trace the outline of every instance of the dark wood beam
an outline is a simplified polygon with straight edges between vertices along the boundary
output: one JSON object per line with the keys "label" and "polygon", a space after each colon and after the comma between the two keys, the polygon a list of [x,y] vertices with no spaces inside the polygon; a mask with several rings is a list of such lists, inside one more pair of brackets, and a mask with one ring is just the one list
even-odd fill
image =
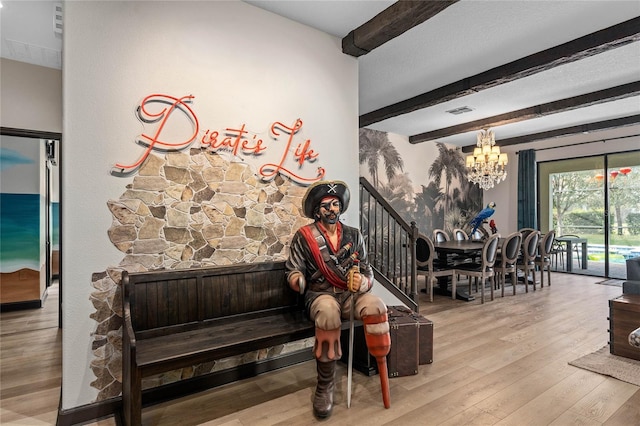
{"label": "dark wood beam", "polygon": [[[501,139],[495,144],[501,147],[533,142],[555,138],[557,137],[588,133],[598,131],[607,130],[634,125],[640,124],[640,114],[620,118],[579,125],[526,135],[517,137]],[[462,152],[467,153],[473,152],[476,144],[462,147]]]}
{"label": "dark wood beam", "polygon": [[400,0],[389,7],[364,24],[352,31],[342,39],[342,49],[343,53],[356,57],[364,55],[383,44],[429,19],[459,0],[434,1],[420,0],[416,1],[410,0]]}
{"label": "dark wood beam", "polygon": [[409,142],[413,144],[440,139],[446,137],[492,127],[496,127],[550,115],[560,113],[635,96],[640,95],[640,81],[634,82],[586,94],[538,105],[474,121],[415,135],[409,137]]}
{"label": "dark wood beam", "polygon": [[512,62],[419,95],[360,116],[359,125],[363,127],[390,118],[459,98],[469,94],[514,81],[518,79],[551,69],[558,66],[589,57],[632,42],[640,40],[640,16],[624,22],[593,33],[563,44],[528,56]]}

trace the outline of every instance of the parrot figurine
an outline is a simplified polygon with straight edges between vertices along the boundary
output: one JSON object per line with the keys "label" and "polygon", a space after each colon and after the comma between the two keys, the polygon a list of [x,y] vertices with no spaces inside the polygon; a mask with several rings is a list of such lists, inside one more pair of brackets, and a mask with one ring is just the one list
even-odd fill
{"label": "parrot figurine", "polygon": [[492,218],[489,223],[489,226],[491,230],[492,234],[496,234],[497,232],[497,228],[494,220]]}
{"label": "parrot figurine", "polygon": [[493,215],[495,211],[496,203],[491,201],[487,206],[487,207],[480,211],[475,218],[471,220],[470,224],[473,228],[470,236],[475,234],[478,228],[482,225],[483,221],[487,219]]}

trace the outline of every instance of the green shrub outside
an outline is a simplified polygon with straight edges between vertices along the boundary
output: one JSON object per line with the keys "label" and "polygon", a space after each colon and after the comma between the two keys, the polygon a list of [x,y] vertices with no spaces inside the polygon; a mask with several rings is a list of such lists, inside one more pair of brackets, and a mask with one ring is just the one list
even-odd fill
{"label": "green shrub outside", "polygon": [[629,213],[626,219],[629,232],[632,235],[640,235],[640,213]]}
{"label": "green shrub outside", "polygon": [[[576,210],[564,215],[563,221],[565,234],[578,234],[586,232],[599,233],[603,233],[602,225],[603,226],[604,211],[600,210],[592,210],[584,211]],[[613,216],[612,218],[612,224],[613,222]]]}

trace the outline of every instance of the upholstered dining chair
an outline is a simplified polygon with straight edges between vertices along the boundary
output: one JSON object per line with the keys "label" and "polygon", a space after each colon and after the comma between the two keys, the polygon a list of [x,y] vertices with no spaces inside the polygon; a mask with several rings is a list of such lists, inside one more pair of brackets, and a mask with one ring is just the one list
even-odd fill
{"label": "upholstered dining chair", "polygon": [[458,241],[468,240],[469,238],[468,234],[463,229],[459,228],[455,228],[453,231],[453,240]]}
{"label": "upholstered dining chair", "polygon": [[489,236],[489,234],[483,226],[481,226],[477,228],[475,232],[469,235],[472,240],[482,241],[486,240]]}
{"label": "upholstered dining chair", "polygon": [[[438,243],[448,241],[450,240],[448,233],[442,229],[435,228],[432,232],[432,243]],[[443,267],[448,264],[451,259],[451,255],[444,255],[443,254],[441,258],[440,255],[436,255],[434,262],[435,266]]]}
{"label": "upholstered dining chair", "polygon": [[[451,260],[455,266],[462,263],[476,261],[476,255],[468,255],[456,254],[451,257]],[[470,239],[468,235],[463,229],[459,228],[454,228],[452,235],[454,241],[462,241]],[[460,273],[457,273],[457,280],[460,281]]]}
{"label": "upholstered dining chair", "polygon": [[438,242],[449,241],[450,239],[449,235],[444,230],[440,229],[434,229],[432,233],[433,238],[433,242],[440,243]]}
{"label": "upholstered dining chair", "polygon": [[553,248],[553,244],[555,239],[555,230],[551,230],[546,233],[542,239],[539,244],[538,253],[534,261],[535,265],[539,268],[541,277],[541,288],[544,287],[544,273],[546,268],[548,279],[548,285],[551,286],[551,253]]}
{"label": "upholstered dining chair", "polygon": [[480,282],[481,303],[485,303],[484,293],[485,285],[488,279],[490,286],[490,299],[494,301],[494,288],[495,282],[494,265],[496,260],[498,245],[500,234],[494,234],[484,242],[482,250],[481,263],[466,263],[456,266],[456,272],[468,276],[469,293],[472,293],[471,278],[474,278],[476,285]]}
{"label": "upholstered dining chair", "polygon": [[416,256],[417,274],[425,276],[427,294],[429,295],[429,301],[433,303],[433,287],[436,279],[440,277],[446,277],[450,276],[452,280],[452,297],[455,301],[456,295],[456,288],[457,282],[455,269],[448,267],[441,267],[434,263],[435,254],[436,254],[432,240],[425,235],[419,234],[416,241]]}
{"label": "upholstered dining chair", "polygon": [[525,287],[525,292],[528,292],[529,276],[531,272],[533,287],[534,291],[536,288],[535,258],[537,254],[538,243],[540,238],[540,232],[536,230],[528,233],[528,236],[523,240],[521,254],[518,259],[517,264],[517,269],[523,271]]}
{"label": "upholstered dining chair", "polygon": [[500,251],[497,257],[496,262],[494,267],[497,286],[501,286],[501,296],[504,297],[504,289],[507,274],[510,274],[513,288],[513,294],[516,295],[517,275],[517,268],[516,266],[522,243],[522,236],[520,232],[515,232],[508,235],[502,242]]}
{"label": "upholstered dining chair", "polygon": [[522,241],[524,242],[528,236],[531,232],[537,232],[539,231],[533,228],[523,228],[518,230],[522,235]]}
{"label": "upholstered dining chair", "polygon": [[[454,241],[464,241],[469,240],[469,236],[463,229],[459,228],[454,228],[452,235]],[[476,255],[459,255],[454,256],[452,260],[456,264],[464,262],[476,261]],[[459,274],[458,277],[459,279]]]}

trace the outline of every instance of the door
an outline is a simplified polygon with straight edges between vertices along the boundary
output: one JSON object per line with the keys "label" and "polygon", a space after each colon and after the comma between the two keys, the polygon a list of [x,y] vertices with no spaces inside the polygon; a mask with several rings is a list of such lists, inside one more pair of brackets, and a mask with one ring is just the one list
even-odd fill
{"label": "door", "polygon": [[636,152],[607,155],[606,187],[608,196],[608,207],[607,212],[609,220],[609,225],[607,235],[607,264],[610,278],[626,279],[626,259],[640,256],[640,151]]}
{"label": "door", "polygon": [[640,255],[640,223],[635,226],[635,221],[640,222],[640,175],[640,151],[546,162],[538,164],[540,204],[539,211],[541,230],[556,229],[557,241],[552,259],[552,268],[556,270],[619,279],[626,279],[626,258]]}

